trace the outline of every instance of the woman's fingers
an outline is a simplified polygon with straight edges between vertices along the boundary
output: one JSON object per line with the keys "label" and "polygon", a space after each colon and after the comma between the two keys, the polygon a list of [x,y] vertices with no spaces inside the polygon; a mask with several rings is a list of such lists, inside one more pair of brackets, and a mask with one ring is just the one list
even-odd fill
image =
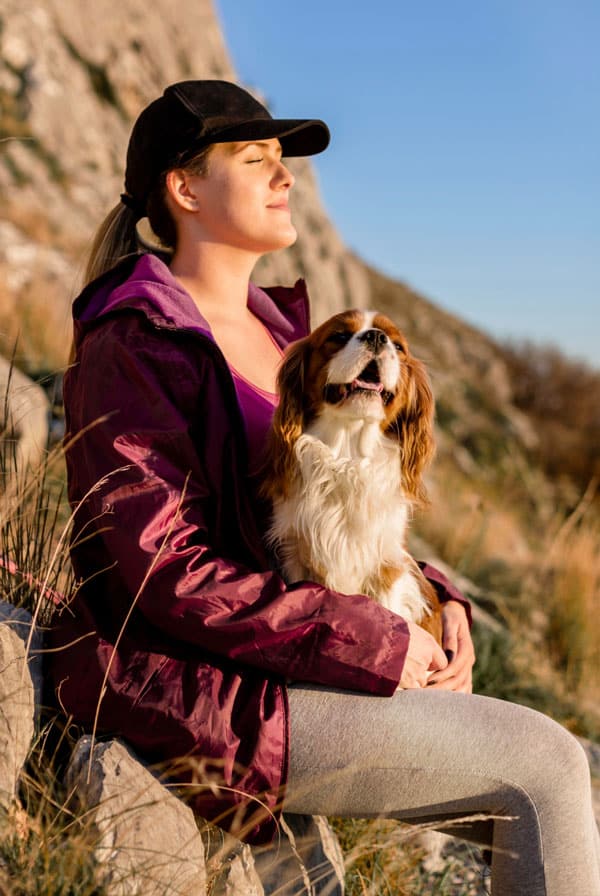
{"label": "woman's fingers", "polygon": [[442,612],[443,628],[443,643],[446,654],[450,660],[446,668],[431,676],[428,683],[429,687],[467,692],[472,692],[472,669],[475,659],[475,654],[464,607],[459,602],[451,601],[444,605]]}
{"label": "woman's fingers", "polygon": [[413,623],[408,623],[410,638],[408,651],[400,683],[400,688],[415,688],[426,687],[470,693],[472,689],[472,669],[475,659],[475,655],[465,610],[461,603],[449,600],[442,608],[443,634],[443,650],[431,636]]}
{"label": "woman's fingers", "polygon": [[431,672],[438,673],[447,666],[448,662],[443,651],[431,635],[412,622],[408,622],[410,640],[400,683],[400,688],[426,687]]}

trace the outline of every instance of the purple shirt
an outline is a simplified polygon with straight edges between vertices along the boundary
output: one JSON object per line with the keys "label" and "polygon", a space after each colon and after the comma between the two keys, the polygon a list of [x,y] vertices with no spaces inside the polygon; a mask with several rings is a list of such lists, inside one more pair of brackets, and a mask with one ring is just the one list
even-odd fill
{"label": "purple shirt", "polygon": [[[239,405],[245,425],[248,447],[248,472],[251,477],[255,477],[260,471],[268,433],[271,423],[274,410],[278,403],[279,398],[277,393],[273,393],[263,389],[251,382],[227,362],[234,381]],[[265,331],[280,355],[283,357],[283,351],[265,326]]]}
{"label": "purple shirt", "polygon": [[251,383],[239,373],[230,365],[228,365],[232,374],[240,407],[245,424],[248,446],[248,471],[250,476],[254,476],[258,473],[263,456],[267,435],[270,427],[274,409],[278,402],[278,395],[262,389]]}

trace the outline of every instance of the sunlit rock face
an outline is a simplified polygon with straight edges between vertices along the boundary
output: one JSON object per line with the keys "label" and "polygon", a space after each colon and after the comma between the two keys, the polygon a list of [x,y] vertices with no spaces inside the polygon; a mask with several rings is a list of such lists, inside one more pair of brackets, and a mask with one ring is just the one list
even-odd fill
{"label": "sunlit rock face", "polygon": [[[61,367],[67,360],[70,301],[77,290],[93,233],[107,211],[119,200],[128,135],[136,115],[170,83],[189,78],[218,78],[237,80],[211,0],[186,0],[176,5],[163,0],[150,4],[141,0],[25,0],[5,0],[0,15],[0,334],[0,351],[8,354],[19,330],[22,363],[33,369]],[[295,246],[261,261],[254,275],[260,284],[293,283],[300,275],[308,280],[313,301],[313,320],[318,321],[341,307],[367,304],[369,293],[366,273],[347,251],[323,208],[311,162],[303,159],[292,162],[297,181],[291,201],[300,238]],[[289,110],[289,116],[311,114],[305,110]]]}

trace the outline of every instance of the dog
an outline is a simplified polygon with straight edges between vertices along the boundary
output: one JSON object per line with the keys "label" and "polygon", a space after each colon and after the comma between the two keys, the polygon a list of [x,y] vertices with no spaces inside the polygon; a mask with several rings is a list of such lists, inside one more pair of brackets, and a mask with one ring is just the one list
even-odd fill
{"label": "dog", "polygon": [[267,540],[287,584],[303,580],[316,581],[333,590],[348,594],[362,593],[430,632],[441,645],[442,632],[441,611],[437,595],[406,548],[407,526],[414,508],[427,502],[422,476],[434,453],[433,429],[434,399],[424,364],[411,355],[405,336],[388,317],[374,311],[347,310],[332,317],[306,337],[290,345],[278,375],[279,398],[268,440],[263,493],[272,503],[272,518]]}

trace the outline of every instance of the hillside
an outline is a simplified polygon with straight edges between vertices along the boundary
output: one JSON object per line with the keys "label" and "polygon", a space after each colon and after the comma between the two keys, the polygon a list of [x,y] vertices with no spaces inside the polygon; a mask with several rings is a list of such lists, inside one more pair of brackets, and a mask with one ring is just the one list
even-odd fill
{"label": "hillside", "polygon": [[[149,7],[138,0],[41,0],[5,0],[0,16],[0,352],[9,358],[15,349],[18,363],[31,373],[60,370],[66,363],[70,332],[69,311],[95,227],[119,197],[126,144],[131,123],[141,108],[170,82],[191,77],[235,78],[235,70],[224,43],[211,1],[185,2],[176,10],[164,0]],[[435,385],[443,446],[450,442],[468,466],[470,457],[495,466],[508,449],[534,456],[539,444],[539,408],[533,408],[536,425],[527,417],[528,403],[523,401],[523,368],[487,335],[447,313],[417,293],[371,269],[346,249],[324,208],[311,160],[293,160],[297,181],[292,197],[294,219],[300,236],[295,246],[260,261],[253,278],[261,284],[291,283],[300,275],[308,280],[315,324],[342,307],[379,307],[399,320],[417,352],[427,362]],[[599,452],[591,448],[578,478],[584,489]],[[290,114],[304,115],[308,110],[290,110]]]}
{"label": "hillside", "polygon": [[[600,595],[600,516],[597,485],[600,474],[600,374],[542,347],[502,345],[409,287],[378,272],[345,247],[322,202],[312,162],[300,159],[291,163],[297,179],[292,198],[294,220],[300,235],[297,245],[260,262],[253,279],[264,285],[306,277],[312,298],[314,324],[345,307],[375,307],[393,317],[406,332],[413,352],[427,364],[436,395],[438,452],[427,481],[432,505],[414,521],[412,535],[414,552],[445,567],[481,608],[474,630],[478,658],[477,691],[526,703],[549,713],[578,734],[600,740],[600,625],[597,620]],[[70,341],[70,309],[94,229],[119,197],[125,148],[131,124],[141,108],[174,81],[192,77],[236,79],[211,0],[182,0],[176,7],[166,1],[120,0],[4,0],[0,13],[0,353],[35,379],[65,369]],[[289,115],[309,115],[311,110],[289,109]],[[44,566],[30,572],[43,579]]]}
{"label": "hillside", "polygon": [[[70,340],[69,310],[95,226],[115,202],[121,189],[122,165],[131,123],[142,106],[173,81],[190,77],[236,77],[210,0],[185,1],[177,11],[165,0],[148,7],[139,0],[42,0],[5,0],[0,19],[0,351],[34,376],[64,369]],[[415,353],[427,363],[436,393],[438,457],[430,478],[433,512],[417,521],[416,530],[428,538],[442,559],[475,578],[483,589],[515,589],[512,578],[526,579],[540,551],[545,551],[543,533],[554,532],[563,514],[573,512],[595,473],[598,455],[600,376],[558,357],[544,363],[539,351],[511,351],[408,287],[377,272],[345,248],[323,205],[311,160],[293,160],[297,183],[292,193],[293,215],[300,236],[296,245],[261,261],[253,276],[258,283],[292,282],[301,275],[309,282],[315,323],[342,307],[376,307],[393,316],[405,330]],[[462,532],[474,526],[472,545]]]}

